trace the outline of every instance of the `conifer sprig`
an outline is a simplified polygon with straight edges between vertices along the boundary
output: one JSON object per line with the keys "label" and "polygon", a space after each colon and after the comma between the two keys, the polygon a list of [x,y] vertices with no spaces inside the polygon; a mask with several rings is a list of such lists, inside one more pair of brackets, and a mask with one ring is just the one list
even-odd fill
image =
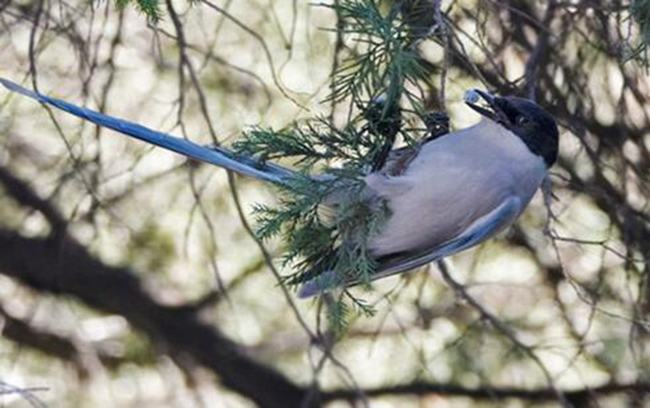
{"label": "conifer sprig", "polygon": [[367,105],[368,101],[384,94],[388,102],[386,106],[398,104],[406,86],[417,83],[426,74],[419,63],[418,55],[413,48],[409,30],[402,21],[398,7],[391,7],[387,13],[383,13],[375,1],[369,0],[344,0],[335,5],[328,6],[336,11],[339,17],[343,21],[342,30],[344,35],[356,43],[355,54],[343,64],[334,75],[331,94],[329,98],[338,101],[350,98],[356,107]]}
{"label": "conifer sprig", "polygon": [[134,4],[139,11],[146,15],[151,22],[156,23],[162,18],[163,13],[160,7],[159,0],[116,0],[116,4],[118,8],[123,9],[130,4]]}
{"label": "conifer sprig", "polygon": [[[379,232],[390,214],[387,203],[381,198],[368,193],[363,178],[383,160],[399,133],[405,141],[417,139],[402,133],[403,98],[411,105],[407,112],[414,112],[418,121],[423,101],[411,92],[424,77],[417,54],[410,43],[409,30],[402,21],[397,6],[383,13],[375,0],[342,0],[332,7],[343,22],[342,28],[350,55],[332,77],[332,91],[327,100],[350,103],[349,122],[339,128],[322,118],[309,119],[280,130],[254,128],[233,146],[237,153],[263,160],[288,160],[298,171],[293,179],[279,186],[280,198],[277,206],[259,205],[255,207],[258,235],[263,239],[281,235],[286,246],[283,262],[295,271],[284,280],[288,285],[299,285],[325,272],[339,284],[350,280],[369,284],[377,265],[368,248],[370,239]],[[372,314],[373,308],[346,291],[328,309],[328,318],[335,331],[343,327],[351,310]]]}

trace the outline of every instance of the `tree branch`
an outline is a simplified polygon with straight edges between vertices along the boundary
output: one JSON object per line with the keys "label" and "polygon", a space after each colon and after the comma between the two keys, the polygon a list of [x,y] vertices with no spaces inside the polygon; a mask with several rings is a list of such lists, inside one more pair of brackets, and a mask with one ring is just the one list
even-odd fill
{"label": "tree branch", "polygon": [[7,168],[0,166],[0,183],[4,186],[6,190],[16,201],[25,206],[38,211],[45,217],[50,224],[54,233],[59,233],[65,230],[67,222],[64,216],[48,201],[43,199],[36,194],[31,187],[24,182],[13,175]]}
{"label": "tree branch", "polygon": [[[88,369],[83,362],[83,358],[80,352],[72,341],[65,337],[35,328],[28,323],[9,314],[4,310],[0,308],[0,334],[5,338],[14,342],[19,345],[28,347],[64,361],[67,361],[75,365],[81,375],[88,375]],[[124,362],[124,360],[116,356],[111,355],[101,350],[96,350],[97,356],[103,365],[110,367],[115,367]]]}
{"label": "tree branch", "polygon": [[[486,386],[479,388],[469,388],[446,384],[434,384],[422,382],[413,382],[408,384],[393,386],[372,388],[363,390],[367,397],[406,395],[419,395],[438,394],[449,396],[467,397],[479,400],[500,400],[508,398],[515,398],[530,401],[550,401],[558,399],[554,389],[548,388],[527,390],[519,388],[500,387],[492,387]],[[589,400],[598,396],[629,392],[650,393],[650,383],[642,383],[620,384],[611,383],[596,387],[563,392],[566,399],[573,402]],[[322,394],[322,401],[345,400],[354,400],[356,396],[354,390],[333,390]]]}
{"label": "tree branch", "polygon": [[108,313],[115,313],[124,316],[133,326],[147,334],[158,345],[192,357],[201,364],[212,369],[218,375],[225,386],[249,398],[264,407],[287,407],[300,405],[305,392],[273,369],[252,359],[235,343],[228,339],[216,329],[200,322],[195,314],[158,304],[142,288],[139,281],[129,269],[109,266],[96,259],[82,246],[70,238],[62,239],[25,238],[11,231],[0,229],[0,272],[41,291],[73,296],[90,306]]}

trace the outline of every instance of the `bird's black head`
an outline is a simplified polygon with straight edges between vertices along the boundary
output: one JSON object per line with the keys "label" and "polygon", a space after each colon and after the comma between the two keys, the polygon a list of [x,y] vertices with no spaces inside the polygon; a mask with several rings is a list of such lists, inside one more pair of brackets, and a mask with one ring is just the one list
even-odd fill
{"label": "bird's black head", "polygon": [[[548,168],[557,160],[559,138],[559,133],[557,125],[553,117],[547,112],[534,102],[528,99],[516,97],[498,97],[479,90],[471,90],[466,94],[465,103],[483,116],[495,121],[519,136],[531,152],[543,158]],[[479,98],[486,102],[486,107],[479,105]]]}

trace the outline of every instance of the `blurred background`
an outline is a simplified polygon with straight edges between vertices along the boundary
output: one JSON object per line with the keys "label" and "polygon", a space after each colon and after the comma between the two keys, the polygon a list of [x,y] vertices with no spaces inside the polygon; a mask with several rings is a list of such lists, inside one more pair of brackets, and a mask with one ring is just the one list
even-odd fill
{"label": "blurred background", "polygon": [[[372,291],[354,290],[376,310],[374,317],[351,313],[346,331],[336,337],[325,327],[322,303],[300,299],[280,284],[282,242],[256,240],[252,204],[277,202],[277,190],[138,142],[0,90],[0,403],[6,407],[217,407],[370,406],[374,407],[567,406],[650,406],[650,284],[647,279],[650,244],[650,85],[644,40],[650,40],[650,1],[395,0],[376,3],[382,11],[399,6],[429,80],[421,85],[430,109],[448,111],[453,129],[463,128],[480,120],[461,100],[465,90],[473,87],[534,98],[555,116],[561,128],[560,158],[551,171],[555,198],[548,209],[540,192],[513,228],[481,246],[448,259],[449,280],[434,266],[376,282]],[[325,115],[344,122],[350,106],[327,101],[333,70],[355,56],[364,45],[345,33],[345,24],[327,2],[255,0],[138,1],[0,0],[0,75],[40,92],[202,143],[231,143],[252,126],[286,127],[297,120]]]}

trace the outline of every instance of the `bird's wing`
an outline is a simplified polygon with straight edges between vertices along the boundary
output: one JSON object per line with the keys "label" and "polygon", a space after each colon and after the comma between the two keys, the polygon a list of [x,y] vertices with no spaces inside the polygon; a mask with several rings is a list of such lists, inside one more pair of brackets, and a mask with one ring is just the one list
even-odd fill
{"label": "bird's wing", "polygon": [[418,252],[414,254],[389,257],[381,262],[372,280],[388,276],[418,267],[464,250],[478,244],[494,235],[513,222],[522,210],[521,200],[515,196],[511,196],[493,211],[477,220],[458,236],[435,248]]}
{"label": "bird's wing", "polygon": [[150,129],[135,123],[113,117],[54,98],[32,91],[6,79],[0,78],[0,83],[11,91],[28,97],[94,123],[98,125],[175,152],[193,159],[213,164],[244,175],[276,183],[283,183],[294,174],[291,170],[275,164],[261,162],[250,157],[239,156],[227,149],[220,147],[209,147],[203,146],[189,140],[176,137]]}
{"label": "bird's wing", "polygon": [[385,163],[379,172],[382,174],[390,176],[398,176],[404,173],[404,171],[408,168],[408,164],[417,156],[420,146],[405,146],[390,151]]}
{"label": "bird's wing", "polygon": [[[370,280],[375,280],[425,265],[473,246],[492,236],[514,221],[522,209],[521,200],[515,196],[511,196],[488,214],[478,219],[457,236],[438,246],[422,250],[409,254],[403,254],[391,257],[387,257],[382,260]],[[358,278],[341,282],[338,274],[334,271],[329,271],[303,284],[299,292],[299,296],[304,298],[313,296],[322,293],[335,287],[348,287],[362,283]]]}

